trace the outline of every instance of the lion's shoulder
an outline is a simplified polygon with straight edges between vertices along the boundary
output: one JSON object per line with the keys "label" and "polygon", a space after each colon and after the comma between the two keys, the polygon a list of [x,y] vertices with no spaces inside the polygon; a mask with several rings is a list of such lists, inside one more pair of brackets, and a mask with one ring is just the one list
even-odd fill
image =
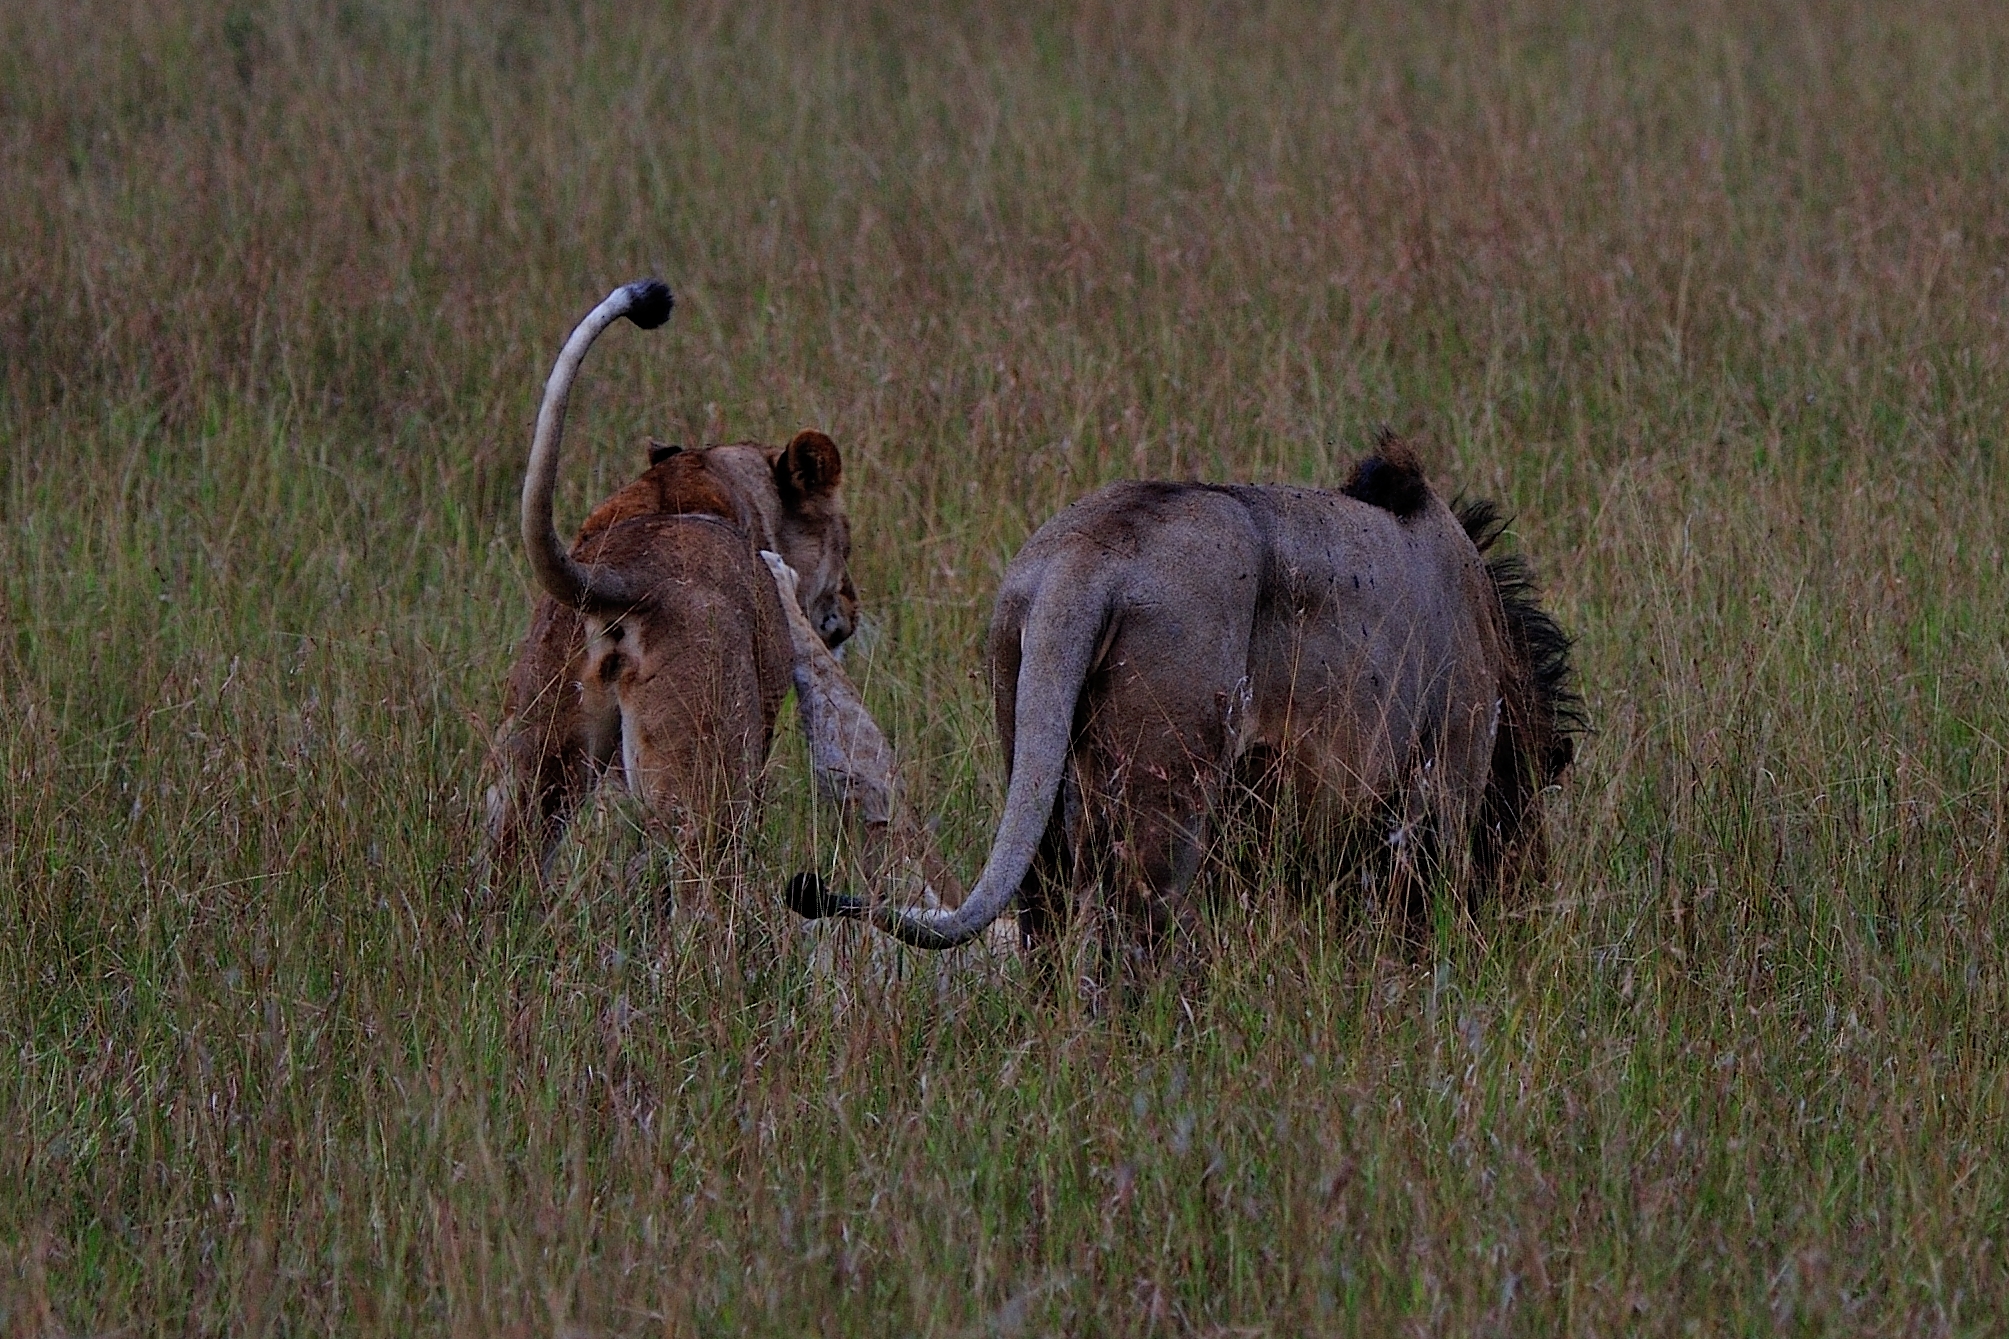
{"label": "lion's shoulder", "polygon": [[737,521],[739,514],[727,482],[707,467],[704,452],[681,452],[661,458],[640,476],[604,500],[589,516],[578,534],[583,541],[624,522],[655,515],[710,514]]}

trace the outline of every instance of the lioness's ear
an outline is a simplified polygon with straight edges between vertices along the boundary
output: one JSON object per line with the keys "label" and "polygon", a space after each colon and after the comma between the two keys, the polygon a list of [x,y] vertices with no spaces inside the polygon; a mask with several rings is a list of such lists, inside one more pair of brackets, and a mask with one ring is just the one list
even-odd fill
{"label": "lioness's ear", "polygon": [[678,444],[672,444],[650,437],[648,441],[648,461],[651,466],[659,464],[665,460],[682,453],[685,448]]}
{"label": "lioness's ear", "polygon": [[829,436],[819,430],[805,429],[793,438],[775,461],[774,470],[778,489],[784,500],[791,501],[829,494],[836,489],[841,480],[842,463],[838,448]]}

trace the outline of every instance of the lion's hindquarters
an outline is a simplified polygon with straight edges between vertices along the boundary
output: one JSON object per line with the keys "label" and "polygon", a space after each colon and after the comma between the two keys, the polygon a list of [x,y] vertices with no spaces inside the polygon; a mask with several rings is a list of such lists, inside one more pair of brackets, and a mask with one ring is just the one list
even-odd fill
{"label": "lion's hindquarters", "polygon": [[491,763],[494,777],[485,798],[486,864],[490,877],[499,876],[529,855],[543,868],[572,813],[619,748],[618,709],[610,694],[584,680],[585,624],[578,612],[541,596],[527,636],[506,684],[504,719],[496,734]]}
{"label": "lion's hindquarters", "polygon": [[[1467,883],[1471,837],[1489,781],[1502,689],[1490,592],[1465,531],[1435,497],[1405,515],[1312,490],[1131,486],[1112,489],[1056,518],[1013,564],[992,645],[1000,732],[1021,758],[1029,732],[1074,714],[1068,753],[1082,801],[1077,822],[1048,807],[1043,871],[1070,868],[1073,894],[1061,900],[1050,878],[1033,878],[1023,891],[1036,926],[1096,888],[1133,938],[1148,946],[1193,915],[1189,890],[1237,759],[1252,749],[1268,760],[1265,783],[1291,782],[1311,846],[1321,864],[1347,852],[1375,853],[1399,905],[1419,910],[1429,882]],[[1032,620],[1054,591],[1102,582],[1110,591],[1093,665],[1076,700],[1033,700]],[[1045,574],[1023,616],[1015,576],[1057,565],[1056,553],[1072,553],[1065,583]],[[1014,622],[1024,617],[1023,664],[1015,663]]]}
{"label": "lion's hindquarters", "polygon": [[[1021,886],[1029,927],[1040,932],[1067,912],[1071,891],[1100,883],[1129,933],[1151,942],[1187,918],[1186,894],[1206,841],[1208,818],[1244,737],[1248,714],[1248,657],[1263,554],[1240,503],[1215,492],[1116,487],[1080,504],[1044,527],[1008,571],[990,641],[999,731],[1013,759],[1010,797],[1025,799],[1017,817],[1038,827],[1029,833],[1001,823],[992,863],[1005,851],[1039,862]],[[1103,542],[1112,526],[1128,531],[1122,558]],[[1021,777],[1028,759],[1041,765],[1038,777]],[[1133,512],[1140,503],[1152,516],[1140,524]]]}
{"label": "lion's hindquarters", "polygon": [[1195,598],[1220,593],[1218,575],[1202,570],[1153,579],[1150,598],[1120,603],[1115,633],[1083,690],[1074,754],[1083,792],[1080,840],[1101,858],[1080,862],[1084,874],[1094,871],[1105,881],[1112,911],[1129,924],[1133,937],[1152,944],[1191,917],[1189,890],[1207,840],[1209,821],[1241,744],[1253,600]]}
{"label": "lion's hindquarters", "polygon": [[595,652],[609,664],[613,691],[619,703],[621,747],[626,782],[656,820],[709,847],[743,832],[753,810],[787,679],[788,656],[771,580],[732,530],[689,518],[655,518],[629,523],[637,533],[622,538],[640,550],[629,565],[650,572],[649,596],[617,618],[605,620],[594,639]]}

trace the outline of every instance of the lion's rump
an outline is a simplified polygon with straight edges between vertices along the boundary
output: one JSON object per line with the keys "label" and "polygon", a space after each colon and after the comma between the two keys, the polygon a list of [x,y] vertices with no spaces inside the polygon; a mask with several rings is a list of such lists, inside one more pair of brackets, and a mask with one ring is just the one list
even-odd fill
{"label": "lion's rump", "polygon": [[1074,845],[1116,876],[1115,900],[1154,925],[1181,914],[1179,907],[1153,905],[1188,879],[1226,779],[1255,758],[1332,821],[1378,820],[1398,845],[1408,831],[1468,831],[1487,789],[1505,671],[1497,603],[1484,561],[1456,517],[1433,495],[1406,517],[1343,494],[1303,488],[1131,482],[1108,487],[1056,517],[1029,542],[1007,575],[993,626],[992,663],[1000,726],[1010,757],[1027,684],[1024,645],[1029,613],[1061,601],[1103,603],[1074,611],[1076,631],[1096,637],[1098,653],[1077,697],[1070,748]]}

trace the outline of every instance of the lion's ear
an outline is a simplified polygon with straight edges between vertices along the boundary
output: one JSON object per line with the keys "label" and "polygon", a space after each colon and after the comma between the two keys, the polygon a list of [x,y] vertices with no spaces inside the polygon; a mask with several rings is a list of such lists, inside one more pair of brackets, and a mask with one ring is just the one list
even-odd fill
{"label": "lion's ear", "polygon": [[667,459],[682,453],[684,449],[681,445],[667,443],[651,437],[647,441],[648,449],[647,453],[650,466],[656,465]]}
{"label": "lion's ear", "polygon": [[793,438],[776,459],[774,469],[778,489],[784,501],[804,500],[833,493],[841,481],[842,463],[838,448],[829,436],[815,429],[804,429]]}

